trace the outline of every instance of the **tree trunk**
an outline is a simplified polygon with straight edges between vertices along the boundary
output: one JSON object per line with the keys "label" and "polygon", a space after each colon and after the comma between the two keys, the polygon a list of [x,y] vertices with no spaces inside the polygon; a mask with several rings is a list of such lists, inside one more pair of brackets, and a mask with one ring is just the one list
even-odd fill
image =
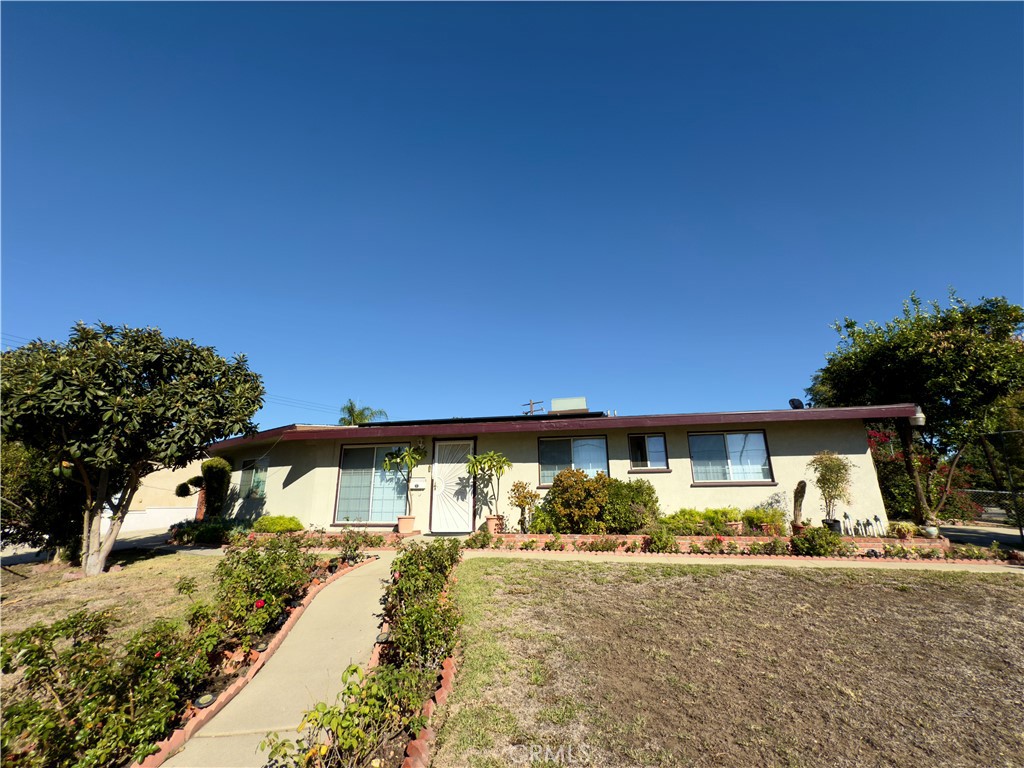
{"label": "tree trunk", "polygon": [[948,499],[950,493],[954,475],[959,461],[965,448],[961,447],[956,453],[950,466],[946,481],[939,501],[935,507],[935,515],[939,515]]}
{"label": "tree trunk", "polygon": [[199,489],[197,497],[197,504],[195,516],[195,521],[201,521],[205,518],[206,508],[206,489],[204,487]]}
{"label": "tree trunk", "polygon": [[991,445],[984,435],[980,437],[980,443],[990,470],[996,490],[1001,491],[1006,491],[1005,486],[997,468],[995,457]]}
{"label": "tree trunk", "polygon": [[105,558],[100,558],[101,545],[100,547],[101,538],[102,502],[92,508],[86,516],[87,533],[83,542],[82,565],[83,574],[87,577],[94,576],[102,573],[105,563]]}
{"label": "tree trunk", "polygon": [[914,512],[916,520],[919,524],[929,524],[933,522],[933,515],[927,501],[921,481],[917,465],[914,460],[912,427],[908,419],[899,417],[896,421],[897,432],[899,436],[904,456],[905,469],[913,484],[915,493],[915,507]]}
{"label": "tree trunk", "polygon": [[105,570],[106,562],[115,543],[137,488],[137,478],[136,485],[127,489],[119,500],[116,505],[111,505],[112,510],[111,525],[105,537],[100,537],[100,530],[103,502],[98,503],[99,510],[93,510],[94,514],[90,525],[89,548],[83,552],[82,557],[83,572],[86,577],[99,575]]}

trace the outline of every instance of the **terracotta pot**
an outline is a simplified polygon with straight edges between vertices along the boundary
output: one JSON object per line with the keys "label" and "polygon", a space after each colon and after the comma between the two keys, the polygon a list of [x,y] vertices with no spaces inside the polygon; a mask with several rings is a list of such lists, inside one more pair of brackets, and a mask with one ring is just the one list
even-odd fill
{"label": "terracotta pot", "polygon": [[399,534],[409,534],[414,530],[415,516],[399,516],[397,519],[397,529]]}
{"label": "terracotta pot", "polygon": [[742,521],[727,521],[725,524],[728,529],[735,535],[742,533],[743,525]]}
{"label": "terracotta pot", "polygon": [[486,524],[488,533],[493,534],[497,532],[499,517],[497,516],[486,516]]}

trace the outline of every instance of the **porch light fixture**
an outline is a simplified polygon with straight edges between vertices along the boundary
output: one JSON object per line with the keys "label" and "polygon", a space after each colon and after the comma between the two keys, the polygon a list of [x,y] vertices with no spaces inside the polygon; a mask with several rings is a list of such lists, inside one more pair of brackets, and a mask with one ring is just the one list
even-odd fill
{"label": "porch light fixture", "polygon": [[915,414],[909,418],[909,421],[912,426],[919,428],[924,426],[926,422],[926,417],[921,407],[917,406]]}

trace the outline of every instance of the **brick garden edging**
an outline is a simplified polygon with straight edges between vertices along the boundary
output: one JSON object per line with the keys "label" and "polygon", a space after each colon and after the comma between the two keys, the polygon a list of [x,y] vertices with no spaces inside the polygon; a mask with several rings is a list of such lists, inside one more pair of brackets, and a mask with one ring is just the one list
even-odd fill
{"label": "brick garden edging", "polygon": [[352,566],[344,565],[322,582],[312,584],[298,607],[293,610],[284,624],[269,643],[267,649],[260,653],[243,675],[239,676],[230,686],[219,694],[215,702],[208,707],[200,710],[181,728],[175,729],[169,737],[157,743],[158,751],[144,759],[141,763],[133,762],[129,768],[156,768],[183,748],[185,744],[238,694],[260,670],[280,646],[311,602],[324,588],[343,576],[371,562],[369,557]]}
{"label": "brick garden edging", "polygon": [[[934,539],[916,537],[907,539],[872,537],[860,537],[842,536],[843,541],[855,545],[861,553],[873,549],[882,550],[886,544],[897,544],[907,547],[920,547],[948,551],[950,544],[949,540],[941,537]],[[562,534],[558,537],[568,550],[576,543],[581,544],[608,539],[613,539],[623,542],[616,551],[608,553],[631,554],[625,550],[631,543],[641,547],[648,537],[644,535],[624,535]],[[556,538],[556,534],[539,534],[506,533],[493,535],[494,539],[504,541],[514,543],[517,550],[520,544],[532,540],[537,542],[537,549],[542,550],[545,543]],[[752,543],[768,543],[775,539],[789,540],[789,535],[771,536],[766,535],[754,536],[740,535],[736,536],[722,535],[723,543],[734,542],[741,547],[748,546]],[[685,555],[692,541],[701,544],[718,537],[714,536],[676,536],[676,543]]]}
{"label": "brick garden edging", "polygon": [[[442,662],[439,686],[433,695],[424,702],[421,711],[427,723],[406,746],[405,757],[400,768],[429,768],[431,747],[437,735],[431,726],[433,716],[438,707],[443,706],[452,692],[456,667],[454,657],[450,656]],[[382,644],[376,642],[367,665],[367,670],[378,667]],[[382,623],[380,632],[388,632],[388,623]]]}

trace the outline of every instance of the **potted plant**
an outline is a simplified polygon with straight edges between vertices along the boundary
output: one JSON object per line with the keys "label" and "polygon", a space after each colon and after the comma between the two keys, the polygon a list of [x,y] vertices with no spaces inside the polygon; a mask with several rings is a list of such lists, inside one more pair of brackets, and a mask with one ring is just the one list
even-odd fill
{"label": "potted plant", "polygon": [[384,456],[383,469],[396,475],[405,483],[407,500],[407,515],[397,517],[398,534],[408,534],[414,530],[415,519],[411,511],[411,496],[409,492],[409,488],[412,470],[426,457],[426,450],[421,442],[419,444],[407,446],[403,449],[389,452]]}
{"label": "potted plant", "polygon": [[500,485],[500,478],[511,468],[512,464],[508,458],[499,452],[491,451],[483,454],[467,456],[467,472],[482,483],[489,491],[486,500],[489,513],[486,518],[488,532],[492,534],[498,532],[499,518],[497,510],[498,496]]}
{"label": "potted plant", "polygon": [[818,452],[808,463],[808,467],[815,473],[814,481],[822,497],[825,516],[822,524],[835,533],[842,534],[842,523],[836,516],[838,502],[850,503],[850,480],[852,465],[849,460],[831,451]]}
{"label": "potted plant", "polygon": [[726,515],[725,524],[726,528],[730,531],[730,535],[737,536],[741,534],[743,529],[743,523],[741,514],[739,510],[730,509]]}

